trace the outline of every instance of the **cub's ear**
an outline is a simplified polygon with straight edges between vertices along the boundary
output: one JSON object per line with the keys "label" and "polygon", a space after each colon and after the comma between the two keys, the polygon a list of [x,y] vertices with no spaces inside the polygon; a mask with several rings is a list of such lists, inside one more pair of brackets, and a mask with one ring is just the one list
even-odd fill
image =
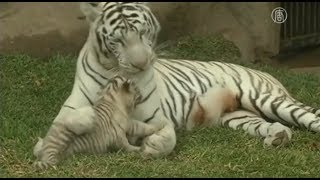
{"label": "cub's ear", "polygon": [[89,23],[95,22],[94,21],[102,12],[102,10],[99,5],[99,2],[80,2],[80,9],[82,12],[86,17],[87,21],[89,21]]}

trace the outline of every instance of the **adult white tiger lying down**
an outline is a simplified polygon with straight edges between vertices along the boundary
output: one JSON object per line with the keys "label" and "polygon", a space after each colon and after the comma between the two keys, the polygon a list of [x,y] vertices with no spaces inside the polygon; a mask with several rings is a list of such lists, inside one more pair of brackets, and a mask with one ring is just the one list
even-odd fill
{"label": "adult white tiger lying down", "polygon": [[[145,153],[150,153],[154,156],[166,155],[173,151],[176,141],[175,129],[184,127],[192,102],[190,98],[191,89],[197,91],[198,95],[206,92],[208,88],[219,85],[230,89],[236,95],[240,110],[224,114],[221,120],[221,126],[237,129],[241,128],[250,134],[264,138],[264,142],[268,145],[281,145],[291,140],[291,130],[284,125],[291,125],[317,132],[320,132],[320,111],[304,105],[293,98],[278,80],[266,73],[234,64],[211,61],[207,62],[167,59],[156,59],[153,50],[160,27],[157,20],[144,3],[136,3],[102,2],[98,3],[82,3],[81,9],[86,16],[90,24],[89,36],[79,55],[77,65],[74,85],[71,94],[65,102],[55,120],[63,119],[70,113],[81,107],[89,105],[97,98],[96,94],[101,85],[105,83],[116,73],[115,69],[122,68],[133,73],[145,70],[152,61],[156,61],[153,66],[154,70],[153,76],[144,78],[154,78],[142,93],[143,101],[136,106],[134,118],[154,125],[162,121],[167,121],[165,128],[147,138],[144,144],[147,148],[143,149]],[[139,39],[135,43],[127,44],[129,32],[134,32]],[[141,60],[134,64],[130,64],[129,58],[136,58]]]}
{"label": "adult white tiger lying down", "polygon": [[[238,105],[236,97],[230,89],[217,86],[210,88],[203,94],[198,94],[194,89],[191,93],[190,101],[193,102],[190,108],[190,112],[187,118],[186,129],[190,130],[196,126],[209,127],[218,126],[223,113],[235,111]],[[159,79],[155,76],[155,72],[153,65],[156,59],[155,54],[151,54],[147,51],[140,51],[134,47],[126,49],[127,58],[124,58],[124,64],[138,64],[144,57],[153,56],[148,64],[142,71],[130,66],[124,66],[118,70],[120,75],[133,80],[136,84],[141,94],[150,94],[150,95],[147,99],[152,102],[147,108],[143,106],[137,106],[133,114],[133,117],[141,117],[142,113],[146,115],[153,113],[153,118],[158,120],[158,122],[168,121],[163,113],[154,113],[159,110],[160,100],[156,93],[151,94],[155,88]],[[134,31],[128,31],[125,40],[128,47],[136,44],[139,40],[139,38]],[[149,146],[142,146],[149,149],[144,151],[145,155],[158,153],[148,145]],[[130,138],[133,144],[137,138],[136,138]],[[143,141],[151,142],[148,137]],[[138,105],[142,103],[143,99]],[[135,52],[139,51],[139,54]],[[174,145],[174,142],[170,143]]]}
{"label": "adult white tiger lying down", "polygon": [[118,149],[122,148],[127,151],[140,151],[141,147],[130,145],[126,136],[127,135],[141,137],[149,136],[162,128],[161,126],[156,127],[156,126],[147,124],[140,121],[134,120],[128,117],[134,108],[135,104],[140,100],[141,94],[132,81],[126,79],[120,76],[116,76],[101,91],[98,101],[94,103],[94,106],[88,106],[81,108],[74,112],[74,116],[68,117],[62,121],[54,121],[44,139],[38,137],[38,141],[34,148],[34,154],[37,158],[37,160],[34,164],[37,168],[44,169],[55,165],[63,158],[65,158],[75,153],[88,153],[95,154],[108,152],[112,146]]}

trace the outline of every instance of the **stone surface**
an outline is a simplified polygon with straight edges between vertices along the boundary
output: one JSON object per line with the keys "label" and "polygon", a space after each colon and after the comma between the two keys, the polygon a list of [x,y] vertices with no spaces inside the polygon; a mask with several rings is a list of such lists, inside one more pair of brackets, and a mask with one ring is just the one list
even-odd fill
{"label": "stone surface", "polygon": [[203,35],[203,36],[215,33],[222,33],[226,39],[233,41],[240,50],[242,55],[242,59],[251,61],[258,60],[263,60],[263,58],[275,56],[279,53],[280,33],[280,26],[272,21],[271,16],[272,10],[280,4],[278,3],[254,2],[239,2],[235,3],[215,2],[195,3],[197,2],[177,3],[166,3],[161,2],[151,4],[154,13],[156,14],[162,25],[161,39],[174,39],[180,36],[191,34]]}
{"label": "stone surface", "polygon": [[[155,2],[149,4],[158,18],[162,26],[162,30],[160,36],[160,41],[170,40],[174,40],[184,35],[193,34],[204,36],[216,33],[222,33],[226,39],[233,41],[240,50],[243,60],[247,61],[262,60],[266,57],[272,57],[278,53],[279,46],[280,26],[272,22],[270,16],[273,9],[278,3],[252,2],[239,2],[235,3],[217,2],[186,2],[182,3],[176,2]],[[85,20],[81,18],[82,14],[79,9],[78,2],[0,2],[0,53],[14,53],[23,52],[40,57],[47,56],[58,53],[78,53],[78,52],[87,38],[88,26]]]}
{"label": "stone surface", "polygon": [[0,9],[0,25],[1,29],[0,34],[0,53],[15,53],[22,52],[37,56],[44,57],[49,56],[58,52],[61,53],[70,53],[68,52],[76,53],[79,51],[86,39],[88,31],[88,26],[84,19],[79,19],[82,15],[79,9],[79,5],[77,3],[69,2],[16,2],[2,3],[1,1],[2,12]]}

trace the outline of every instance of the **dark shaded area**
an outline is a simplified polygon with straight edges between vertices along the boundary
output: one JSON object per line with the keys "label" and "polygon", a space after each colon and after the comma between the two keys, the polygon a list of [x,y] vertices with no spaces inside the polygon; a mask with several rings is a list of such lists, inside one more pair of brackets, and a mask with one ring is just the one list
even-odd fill
{"label": "dark shaded area", "polygon": [[296,51],[291,51],[287,53],[280,54],[276,57],[274,59],[278,65],[287,66],[291,68],[310,67],[320,66],[320,46],[316,46],[318,47],[309,47],[300,49]]}

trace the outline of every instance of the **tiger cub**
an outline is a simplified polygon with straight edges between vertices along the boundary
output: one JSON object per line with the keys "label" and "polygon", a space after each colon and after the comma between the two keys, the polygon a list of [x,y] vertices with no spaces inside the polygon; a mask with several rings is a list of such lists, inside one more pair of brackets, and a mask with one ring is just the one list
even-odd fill
{"label": "tiger cub", "polygon": [[231,112],[237,109],[238,103],[236,97],[230,89],[221,87],[215,87],[208,89],[208,91],[201,95],[197,95],[195,91],[192,91],[191,95],[191,99],[194,99],[186,124],[186,130],[190,131],[195,127],[208,127],[219,126],[221,122],[220,121],[220,117],[226,112]]}
{"label": "tiger cub", "polygon": [[61,159],[78,152],[95,154],[108,152],[111,146],[129,151],[140,151],[140,147],[129,144],[126,134],[127,135],[142,137],[148,136],[163,128],[150,125],[137,120],[129,119],[128,118],[136,103],[141,100],[141,96],[140,92],[132,81],[124,78],[120,76],[116,76],[101,91],[99,99],[91,106],[84,107],[77,110],[67,118],[63,120],[53,122],[53,123],[44,139],[38,137],[38,141],[34,148],[33,153],[37,157],[37,161],[33,164],[38,168],[45,169],[51,166],[55,166]]}

